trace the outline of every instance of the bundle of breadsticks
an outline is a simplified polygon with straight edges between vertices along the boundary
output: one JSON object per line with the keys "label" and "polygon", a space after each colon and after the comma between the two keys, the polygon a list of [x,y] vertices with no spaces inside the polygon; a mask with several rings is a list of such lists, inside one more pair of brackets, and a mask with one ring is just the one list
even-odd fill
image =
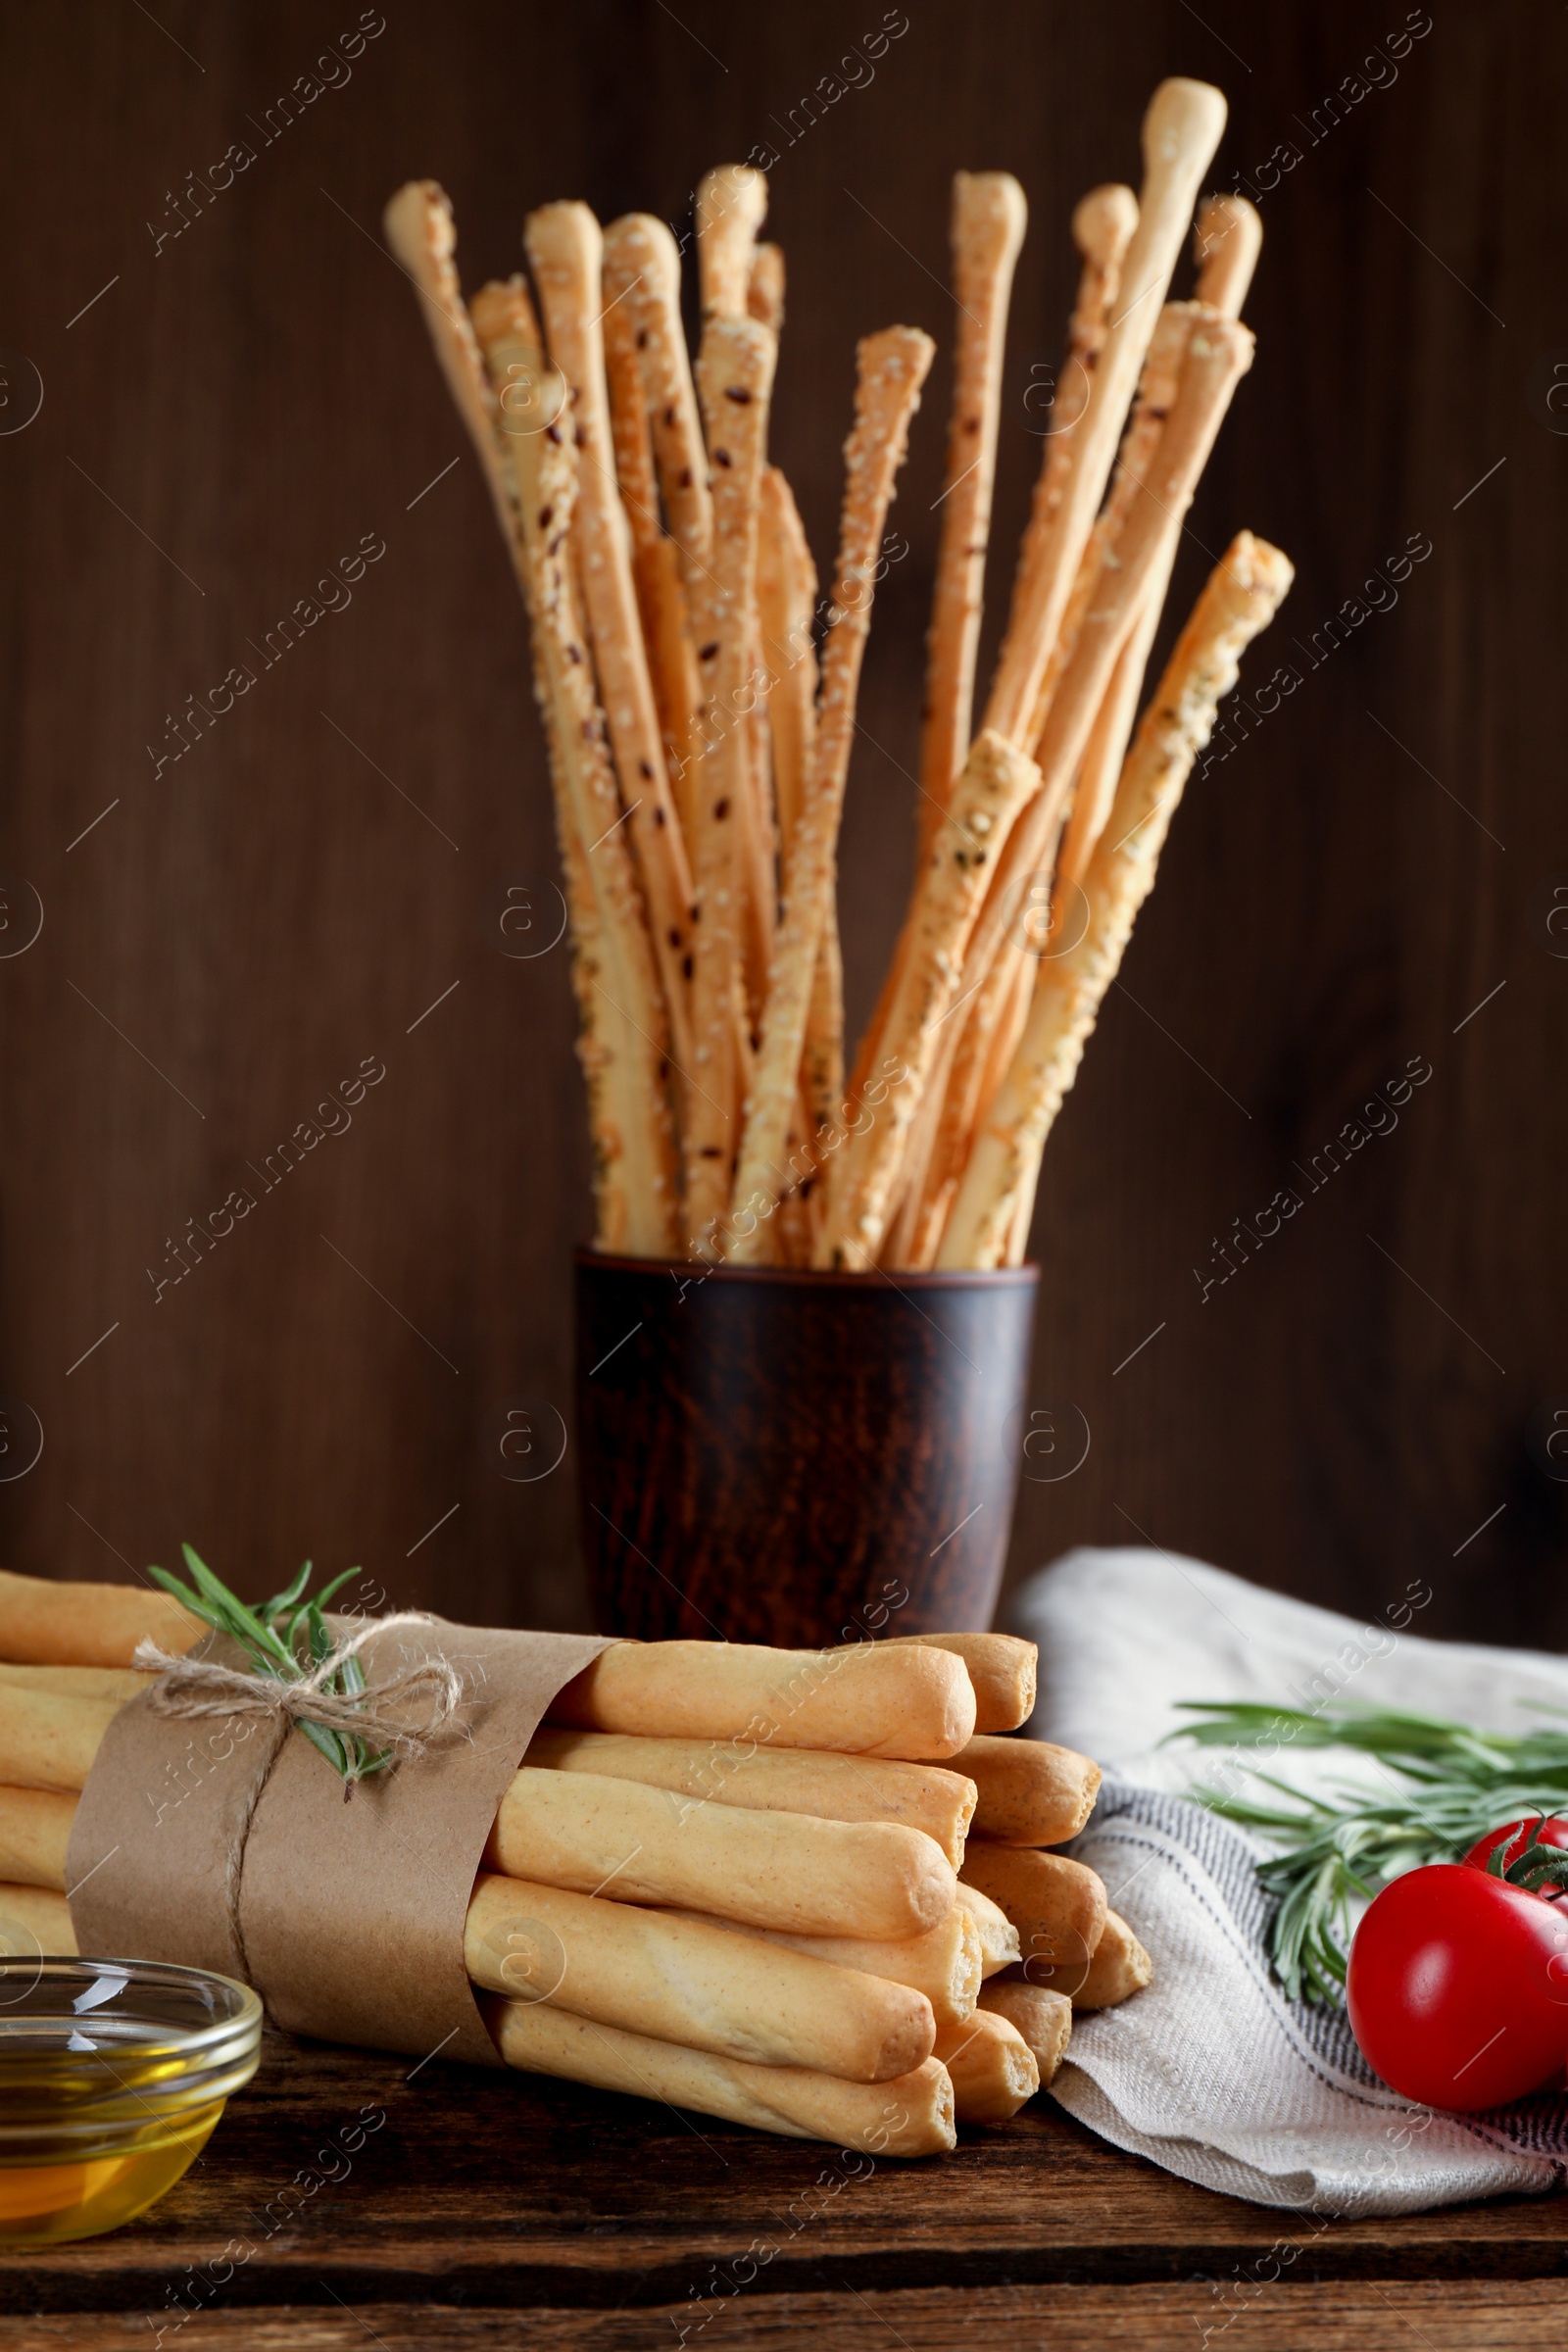
{"label": "bundle of breadsticks", "polygon": [[1215,567],[1134,732],[1148,663],[1191,499],[1253,343],[1239,315],[1259,249],[1260,220],[1243,198],[1213,196],[1200,210],[1194,297],[1166,298],[1227,110],[1217,89],[1174,79],[1157,89],[1144,122],[1144,187],[1097,187],[1072,216],[1082,275],[997,667],[977,726],[973,705],[1011,282],[1026,224],[1023,192],[1007,173],[958,173],[954,189],[955,370],[920,746],[916,877],[889,975],[846,1081],[835,859],[861,667],[896,479],[936,345],[922,330],[892,325],[859,343],[839,546],[826,598],[785,475],[767,460],[768,413],[785,302],[781,250],[759,240],[767,189],[759,170],[723,166],[702,180],[694,217],[700,326],[694,367],[682,325],[681,253],[662,220],[634,213],[603,228],[583,203],[546,204],[523,226],[530,270],[462,297],[450,205],[436,182],[409,182],[385,217],[481,464],[526,604],[566,883],[601,1249],[637,1255],[852,1269],[990,1267],[1022,1261],[1043,1147],[1150,886],[1173,810],[1249,640],[1269,621],[1292,577],[1285,557],[1244,531]]}
{"label": "bundle of breadsticks", "polygon": [[[686,1642],[614,1644],[560,1692],[501,1803],[466,1918],[465,1964],[506,2063],[789,2134],[912,2157],[954,2147],[956,2123],[1005,2122],[1054,2075],[1077,2009],[1109,2007],[1149,1982],[1152,1966],[1092,1871],[1058,1851],[1086,1823],[1101,1778],[1091,1760],[1056,1745],[1006,1737],[1034,1706],[1035,1645],[1004,1636],[958,1633],[809,1653]],[[56,1953],[75,1950],[66,1891],[67,1845],[79,1794],[112,1717],[147,1684],[128,1664],[142,1637],[182,1652],[205,1631],[161,1592],[51,1583],[0,1573],[0,1937]]]}

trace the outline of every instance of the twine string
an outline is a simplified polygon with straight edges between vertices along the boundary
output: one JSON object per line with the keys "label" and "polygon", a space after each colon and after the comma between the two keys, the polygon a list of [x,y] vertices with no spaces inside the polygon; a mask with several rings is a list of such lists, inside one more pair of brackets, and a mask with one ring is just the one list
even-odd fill
{"label": "twine string", "polygon": [[407,1611],[376,1619],[337,1645],[312,1669],[289,1679],[267,1671],[242,1671],[208,1658],[169,1654],[145,1636],[137,1645],[132,1662],[137,1669],[159,1676],[148,1694],[152,1707],[161,1714],[191,1719],[220,1715],[272,1718],[284,1724],[306,1721],[322,1730],[381,1741],[403,1757],[416,1761],[450,1725],[465,1695],[461,1675],[441,1653],[412,1661],[369,1681],[358,1694],[335,1691],[327,1687],[345,1664],[374,1637],[434,1622],[425,1612]]}

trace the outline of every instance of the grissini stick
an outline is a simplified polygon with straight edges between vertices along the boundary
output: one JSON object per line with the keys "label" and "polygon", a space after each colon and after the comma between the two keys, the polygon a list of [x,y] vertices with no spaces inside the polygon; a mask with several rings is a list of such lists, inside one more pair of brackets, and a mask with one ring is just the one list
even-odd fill
{"label": "grissini stick", "polygon": [[1054,1117],[1073,1080],[1088,1037],[1153,878],[1165,832],[1196,756],[1209,737],[1219,702],[1235,683],[1242,650],[1272,616],[1290,584],[1293,569],[1280,552],[1243,532],[1213,573],[1172,656],[1123,768],[1112,815],[1086,874],[1087,925],[1074,949],[1042,965],[1024,1038],[966,1166],[938,1258],[941,1265],[994,1266],[1005,1247],[1018,1192],[1031,1179]]}
{"label": "grissini stick", "polygon": [[0,1957],[74,1956],[77,1946],[67,1900],[63,1894],[26,1885],[0,1885]]}
{"label": "grissini stick", "polygon": [[601,319],[603,248],[600,227],[586,205],[566,201],[530,214],[523,232],[544,316],[551,360],[571,387],[578,495],[573,524],[581,543],[581,586],[625,817],[625,828],[648,901],[650,923],[674,1051],[682,1063],[691,1050],[691,1020],[684,961],[690,951],[692,884],[664,762],[663,745],[636,602],[626,522],[615,482]]}
{"label": "grissini stick", "polygon": [[818,2139],[891,2156],[911,2157],[948,2151],[956,2145],[952,2082],[935,2058],[902,2077],[878,2085],[856,2084],[804,2069],[753,2066],[599,2025],[544,2003],[492,1999],[484,2003],[490,2029],[505,2062],[514,2067],[669,2104],[798,2138]]}
{"label": "grissini stick", "polygon": [[[959,2023],[973,2014],[982,1982],[983,1959],[979,1936],[967,1897],[943,1922],[916,1937],[882,1941],[867,1938],[797,1936],[746,1927],[729,1920],[708,1921],[730,1934],[762,1938],[835,1966],[889,1980],[919,1992],[928,2000],[937,2023]],[[1016,1933],[1004,1922],[1017,1957]]]}
{"label": "grissini stick", "polygon": [[701,305],[704,327],[714,318],[733,319],[747,317],[756,236],[766,214],[767,190],[765,175],[754,167],[728,164],[705,173],[697,192],[695,214]]}
{"label": "grissini stick", "polygon": [[454,259],[456,236],[450,203],[438,182],[417,179],[405,184],[388,203],[382,218],[389,245],[421,298],[420,305],[440,368],[478,458],[510,553],[514,551],[515,525],[513,491],[504,450],[498,439],[495,398],[480,358],[469,317],[462,296]]}
{"label": "grissini stick", "polygon": [[591,677],[569,564],[569,528],[577,488],[574,445],[563,380],[543,367],[531,306],[520,280],[483,288],[474,303],[473,323],[493,381],[504,388],[521,368],[545,416],[562,410],[562,422],[508,434],[538,695],[551,746],[558,824],[574,932],[573,983],[581,1020],[579,1050],[593,1120],[599,1247],[658,1256],[676,1242],[673,1138],[664,1082],[665,1010],[641,896],[625,835],[604,721]]}
{"label": "grissini stick", "polygon": [[709,474],[687,347],[680,316],[680,259],[668,226],[652,215],[632,214],[612,222],[604,238],[605,271],[614,299],[624,302],[634,327],[667,523],[680,551],[682,574],[689,593],[694,575],[707,557],[712,524]]}
{"label": "grissini stick", "polygon": [[1198,299],[1228,317],[1239,317],[1259,256],[1263,233],[1260,214],[1249,200],[1236,194],[1220,193],[1204,199],[1199,209],[1195,238],[1195,256],[1199,267]]}
{"label": "grissini stick", "polygon": [[[811,768],[803,808],[785,859],[783,916],[776,939],[760,1046],[750,1097],[734,1198],[736,1209],[753,1213],[773,1203],[792,1186],[786,1152],[825,916],[834,891],[838,830],[855,726],[855,710],[885,519],[935,344],[922,331],[896,326],[862,340],[858,347],[855,423],[846,445],[846,483],[834,599],[821,663],[822,684]],[[739,1239],[730,1253],[739,1262],[760,1262],[761,1217],[752,1237]],[[808,1084],[815,1101],[818,1087],[808,1055]]]}
{"label": "grissini stick", "polygon": [[987,1979],[1004,1969],[1019,1963],[1022,1957],[1022,1945],[1019,1932],[999,1902],[972,1885],[960,1884],[958,1902],[971,1921],[980,1947],[982,1979]]}
{"label": "grissini stick", "polygon": [[976,1735],[998,1734],[1019,1728],[1035,1710],[1039,1645],[1023,1638],[993,1632],[958,1632],[887,1637],[890,1646],[916,1645],[944,1650],[962,1659],[976,1692]]}
{"label": "grissini stick", "polygon": [[829,1213],[813,1254],[814,1264],[862,1271],[873,1265],[884,1235],[888,1203],[921,1089],[936,1054],[940,1026],[953,1007],[967,942],[1015,819],[1039,787],[1040,770],[1002,737],[988,730],[978,736],[957,778],[916,886],[906,927],[907,944],[883,1031],[883,1056],[906,1072],[906,1081],[889,1094],[878,1118],[861,1124],[832,1164]]}
{"label": "grissini stick", "polygon": [[980,1994],[981,2011],[1006,2019],[1028,2044],[1038,2066],[1041,2088],[1049,2087],[1066,2052],[1070,2038],[1074,2004],[1063,1994],[1026,1983],[1003,1980],[987,1984]]}
{"label": "grissini stick", "polygon": [[749,315],[779,335],[782,327],[784,301],[784,260],[781,248],[774,243],[759,243],[752,252],[747,290],[747,309]]}
{"label": "grissini stick", "polygon": [[957,1897],[956,1875],[934,1840],[897,1825],[830,1822],[800,1815],[712,1806],[690,1811],[673,1792],[633,1784],[523,1767],[504,1795],[485,1850],[489,1869],[583,1894],[603,1891],[613,1899],[702,1912],[786,1932],[893,1939],[922,1933],[948,1915]]}
{"label": "grissini stick", "polygon": [[1069,462],[1050,526],[1031,547],[1028,540],[984,723],[1024,748],[1038,689],[1088,534],[1102,496],[1141,367],[1176,260],[1190,228],[1197,192],[1224,126],[1227,106],[1219,91],[1195,80],[1173,79],[1160,83],[1142,126],[1145,168],[1137,226],[1123,258],[1113,318],[1108,324],[1085,407],[1072,435]]}
{"label": "grissini stick", "polygon": [[693,1077],[683,1129],[685,1163],[684,1214],[689,1238],[706,1255],[713,1247],[710,1231],[729,1203],[740,1130],[742,1088],[735,1048],[735,1004],[743,943],[742,908],[756,899],[747,882],[741,838],[753,794],[747,690],[757,624],[756,587],[758,492],[763,465],[776,344],[769,330],[751,318],[712,317],[705,329],[697,375],[713,469],[713,527],[707,564],[692,585],[691,608],[703,707],[703,757],[695,790],[694,878],[698,915],[692,994]]}
{"label": "grissini stick", "polygon": [[910,2070],[932,2054],[935,2029],[931,2005],[919,1992],[711,1926],[595,1897],[481,1873],[467,1911],[463,1958],[470,1981],[492,1991],[540,2000],[599,2023],[753,2064],[806,2067],[858,2082],[881,2082]]}
{"label": "grissini stick", "polygon": [[1152,1982],[1153,1968],[1150,1955],[1124,1921],[1115,1913],[1107,1910],[1103,1930],[1081,1984],[1070,1994],[1073,2010],[1094,2011],[1116,2005]]}
{"label": "grissini stick", "polygon": [[876,1642],[843,1650],[802,1651],[752,1645],[678,1641],[656,1643],[617,1642],[564,1688],[546,1710],[550,1721],[579,1729],[667,1738],[757,1740],[761,1745],[819,1748],[919,1761],[941,1761],[954,1755],[973,1737],[976,1701],[972,1681],[960,1658],[922,1645]]}
{"label": "grissini stick", "polygon": [[975,2125],[997,2125],[1008,2121],[1041,2087],[1040,2068],[1026,2039],[1005,2016],[981,2007],[966,2024],[937,2028],[935,2053],[952,2078],[956,2122]]}
{"label": "grissini stick", "polygon": [[954,394],[947,447],[942,529],[930,624],[920,763],[920,848],[926,857],[969,748],[974,677],[992,506],[1005,328],[1014,268],[1026,227],[1027,210],[1022,188],[1008,172],[956,173],[951,227],[956,318]]}
{"label": "grissini stick", "polygon": [[1103,1883],[1093,1870],[1063,1855],[1012,1847],[973,1844],[966,1853],[962,1883],[992,1897],[1019,1932],[1021,1961],[1031,1982],[1068,1992],[1078,1984],[1102,1933],[1106,1906]]}
{"label": "grissini stick", "polygon": [[667,1738],[646,1739],[547,1728],[535,1734],[524,1760],[529,1767],[635,1781],[674,1791],[696,1803],[715,1802],[755,1810],[779,1810],[832,1820],[892,1822],[930,1835],[956,1869],[975,1802],[974,1783],[945,1768],[832,1752],[760,1747],[751,1741],[701,1741]]}
{"label": "grissini stick", "polygon": [[121,1707],[121,1700],[11,1688],[0,1690],[0,1788],[80,1791],[106,1731]]}
{"label": "grissini stick", "polygon": [[0,1788],[0,1881],[51,1888],[64,1892],[66,1853],[77,1800],[74,1794],[24,1787]]}
{"label": "grissini stick", "polygon": [[173,1598],[157,1590],[103,1584],[54,1581],[0,1571],[0,1658],[16,1663],[129,1669],[138,1642],[147,1637],[172,1653],[183,1654],[204,1635],[206,1628]]}
{"label": "grissini stick", "polygon": [[138,1694],[154,1679],[147,1673],[113,1667],[0,1663],[0,1691],[6,1687],[49,1691],[57,1694],[125,1700]]}
{"label": "grissini stick", "polygon": [[1023,1846],[1062,1845],[1083,1831],[1093,1809],[1102,1777],[1098,1764],[1068,1748],[1033,1740],[977,1737],[955,1763],[975,1782],[978,1797],[972,1828],[977,1839]]}

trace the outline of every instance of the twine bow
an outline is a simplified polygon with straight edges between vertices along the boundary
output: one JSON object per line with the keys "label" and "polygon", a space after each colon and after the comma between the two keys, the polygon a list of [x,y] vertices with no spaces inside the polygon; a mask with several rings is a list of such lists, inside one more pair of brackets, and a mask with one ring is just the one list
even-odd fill
{"label": "twine bow", "polygon": [[[383,1741],[382,1762],[389,1752],[414,1761],[421,1757],[452,1722],[465,1692],[461,1675],[441,1653],[407,1663],[350,1692],[330,1688],[343,1668],[372,1637],[434,1622],[425,1612],[406,1611],[375,1619],[295,1677],[232,1668],[213,1659],[170,1654],[145,1636],[137,1645],[132,1664],[159,1677],[149,1692],[150,1704],[161,1714],[191,1719],[219,1715],[283,1718],[351,1740]],[[347,1778],[345,1794],[359,1774]]]}

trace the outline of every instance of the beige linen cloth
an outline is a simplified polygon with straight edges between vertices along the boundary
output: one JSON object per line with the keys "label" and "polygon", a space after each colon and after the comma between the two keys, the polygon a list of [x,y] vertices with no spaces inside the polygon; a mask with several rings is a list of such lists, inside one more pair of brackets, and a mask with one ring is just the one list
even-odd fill
{"label": "beige linen cloth", "polygon": [[[1160,1743],[1181,1722],[1179,1700],[1247,1700],[1310,1709],[1337,1698],[1451,1717],[1495,1730],[1520,1730],[1543,1711],[1568,1712],[1568,1660],[1541,1653],[1432,1642],[1416,1633],[1427,1587],[1381,1594],[1363,1622],[1292,1600],[1200,1562],[1149,1548],[1076,1549],[1014,1592],[1004,1623],[1040,1643],[1040,1698],[1030,1731],[1097,1757],[1106,1774],[1096,1815],[1071,1850],[1104,1878],[1110,1902],[1154,1956],[1154,1984],[1127,2004],[1078,2021],[1053,2095],[1094,2132],[1190,2180],[1263,2204],[1343,2217],[1412,2212],[1480,2197],[1556,2189],[1568,2171],[1568,2097],[1544,2093],[1489,2115],[1460,2119],[1414,2108],[1377,2081],[1360,2057],[1344,2013],[1289,2002],[1270,1974],[1265,1943],[1268,1910],[1251,1867],[1260,1846],[1180,1793],[1216,1771],[1227,1751]],[[1304,1792],[1336,1780],[1366,1782],[1377,1766],[1346,1751],[1280,1748],[1266,1768]]]}

